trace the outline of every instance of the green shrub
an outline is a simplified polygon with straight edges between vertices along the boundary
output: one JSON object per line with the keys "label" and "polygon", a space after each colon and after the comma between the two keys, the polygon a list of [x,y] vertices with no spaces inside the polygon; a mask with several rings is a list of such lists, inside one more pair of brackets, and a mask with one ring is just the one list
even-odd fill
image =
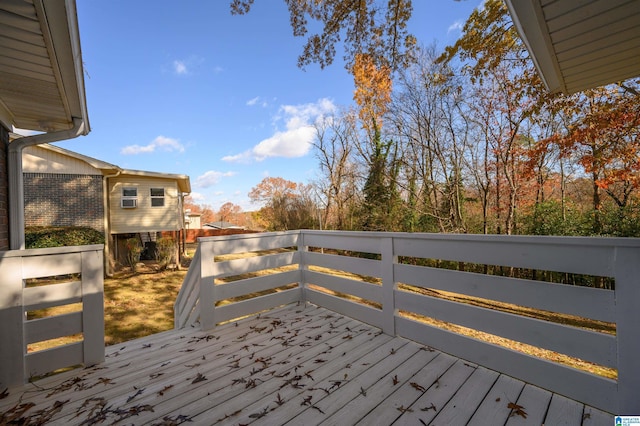
{"label": "green shrub", "polygon": [[157,259],[161,266],[165,268],[169,265],[174,255],[175,249],[175,239],[168,237],[161,237],[157,242]]}
{"label": "green shrub", "polygon": [[137,265],[140,260],[140,256],[143,250],[142,244],[138,238],[134,237],[126,240],[127,258],[127,262],[133,272],[135,272],[137,268]]}
{"label": "green shrub", "polygon": [[25,229],[25,246],[27,249],[85,245],[104,244],[104,234],[92,228],[86,227],[29,227]]}

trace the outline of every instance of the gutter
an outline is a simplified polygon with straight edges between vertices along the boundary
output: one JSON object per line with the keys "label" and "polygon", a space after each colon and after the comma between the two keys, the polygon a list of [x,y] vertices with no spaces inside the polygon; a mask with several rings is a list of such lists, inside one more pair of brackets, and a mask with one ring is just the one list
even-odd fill
{"label": "gutter", "polygon": [[25,250],[24,222],[24,180],[22,166],[22,153],[25,147],[75,138],[88,133],[87,125],[83,119],[74,117],[73,120],[73,126],[71,129],[23,137],[10,142],[8,148],[9,211],[10,239],[10,250]]}
{"label": "gutter", "polygon": [[110,221],[109,188],[108,179],[111,178],[117,177],[123,172],[120,168],[116,173],[109,175],[103,175],[103,199],[104,221],[104,233],[105,237],[104,252],[104,261],[105,275],[109,277],[113,276],[113,272],[111,268],[110,259],[111,244],[110,233]]}

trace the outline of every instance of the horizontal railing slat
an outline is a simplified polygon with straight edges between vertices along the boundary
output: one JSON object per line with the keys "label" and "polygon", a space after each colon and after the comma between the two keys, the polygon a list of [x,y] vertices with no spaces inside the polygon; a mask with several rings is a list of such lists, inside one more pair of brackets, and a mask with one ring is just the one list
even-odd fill
{"label": "horizontal railing slat", "polygon": [[289,271],[235,281],[229,283],[216,285],[216,295],[215,302],[219,301],[275,288],[294,283],[300,282],[300,270]]}
{"label": "horizontal railing slat", "polygon": [[221,278],[264,270],[287,266],[298,263],[299,255],[298,251],[259,256],[251,257],[244,259],[239,259],[220,262],[213,263],[213,271],[217,278]]}
{"label": "horizontal railing slat", "polygon": [[328,309],[350,317],[371,325],[381,328],[383,320],[380,310],[358,303],[347,300],[311,289],[307,289],[306,296],[308,302],[324,307]]}
{"label": "horizontal railing slat", "polygon": [[520,379],[527,382],[553,391],[595,407],[610,411],[616,406],[616,382],[612,380],[541,359],[442,329],[401,317],[396,317],[396,331],[398,335],[438,349],[442,351],[469,361]]}
{"label": "horizontal railing slat", "polygon": [[304,234],[304,244],[309,247],[315,247],[329,249],[334,249],[377,254],[381,251],[379,238],[372,234],[370,238],[366,233],[362,233],[356,238],[345,233],[339,232],[325,231],[321,233],[315,233],[311,231]]}
{"label": "horizontal railing slat", "polygon": [[328,274],[312,271],[305,272],[306,284],[313,284],[337,292],[351,295],[382,304],[382,286]]}
{"label": "horizontal railing slat", "polygon": [[27,288],[23,289],[23,300],[24,306],[26,311],[36,310],[80,302],[82,298],[82,281],[75,281],[73,282],[63,283]]}
{"label": "horizontal railing slat", "polygon": [[81,272],[81,253],[73,253],[59,254],[44,256],[23,257],[23,278],[25,279],[56,276],[79,273]]}
{"label": "horizontal railing slat", "polygon": [[305,264],[308,266],[315,266],[347,272],[364,276],[381,277],[381,262],[377,260],[327,254],[323,254],[315,252],[305,252]]}
{"label": "horizontal railing slat", "polygon": [[284,232],[277,232],[275,233],[247,234],[243,234],[221,237],[206,237],[198,239],[202,246],[208,248],[207,253],[215,246],[215,250],[217,254],[229,254],[260,251],[288,247],[297,247],[298,233]]}
{"label": "horizontal railing slat", "polygon": [[616,355],[615,336],[576,328],[523,316],[441,299],[429,296],[401,291],[395,293],[396,309],[415,313],[510,339],[531,345],[555,351],[568,355],[577,357],[609,367],[616,367]]}
{"label": "horizontal railing slat", "polygon": [[615,322],[615,305],[614,292],[610,290],[592,288],[506,277],[412,265],[396,264],[395,268],[395,281],[420,287],[457,293],[554,312],[567,314],[609,322]]}
{"label": "horizontal railing slat", "polygon": [[275,293],[250,299],[224,306],[216,307],[216,322],[219,323],[242,317],[247,315],[254,314],[277,307],[300,301],[300,293],[299,289],[291,289]]}
{"label": "horizontal railing slat", "polygon": [[31,320],[25,323],[25,339],[27,344],[29,344],[66,336],[82,333],[83,329],[82,324],[82,311],[64,314]]}
{"label": "horizontal railing slat", "polygon": [[[560,239],[556,239],[555,244],[543,238],[494,237],[488,236],[484,239],[470,238],[432,239],[427,236],[422,239],[395,237],[394,242],[395,255],[403,256],[435,259],[509,267],[528,268],[538,270],[582,274],[606,277],[612,277],[614,272],[612,267],[615,254],[614,248],[610,246],[565,244]],[[569,237],[565,237],[566,241],[571,241]]]}
{"label": "horizontal railing slat", "polygon": [[29,353],[25,355],[25,370],[28,377],[38,376],[62,368],[83,364],[83,342],[76,342],[70,344],[40,351]]}

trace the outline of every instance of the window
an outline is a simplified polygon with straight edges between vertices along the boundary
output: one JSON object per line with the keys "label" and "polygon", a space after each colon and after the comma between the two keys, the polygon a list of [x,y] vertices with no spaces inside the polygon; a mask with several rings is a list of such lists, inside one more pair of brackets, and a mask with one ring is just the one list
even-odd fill
{"label": "window", "polygon": [[163,207],[165,204],[165,193],[164,188],[150,188],[151,202],[151,206],[154,207]]}
{"label": "window", "polygon": [[133,187],[123,187],[122,189],[121,208],[133,208],[137,207],[137,188]]}

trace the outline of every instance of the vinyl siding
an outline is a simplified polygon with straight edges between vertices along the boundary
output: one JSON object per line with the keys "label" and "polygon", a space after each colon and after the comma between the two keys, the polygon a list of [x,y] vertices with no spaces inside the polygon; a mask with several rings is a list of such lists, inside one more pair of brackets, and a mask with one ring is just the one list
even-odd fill
{"label": "vinyl siding", "polygon": [[[169,179],[151,178],[136,176],[125,176],[109,179],[109,197],[111,229],[112,234],[181,230],[182,216],[179,195],[176,181]],[[122,187],[137,187],[137,208],[121,208]],[[151,207],[150,188],[165,188],[165,202],[163,207]]]}
{"label": "vinyl siding", "polygon": [[23,173],[47,173],[77,175],[102,175],[101,171],[88,164],[87,162],[36,146],[33,146],[24,148],[23,155]]}

